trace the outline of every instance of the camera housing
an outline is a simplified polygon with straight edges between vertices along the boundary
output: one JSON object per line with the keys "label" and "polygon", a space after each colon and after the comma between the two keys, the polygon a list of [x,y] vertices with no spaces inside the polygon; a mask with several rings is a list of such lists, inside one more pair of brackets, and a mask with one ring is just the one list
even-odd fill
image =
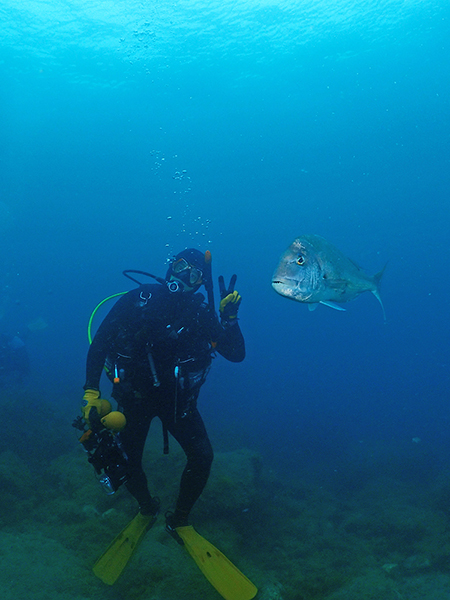
{"label": "camera housing", "polygon": [[88,455],[88,462],[92,464],[96,473],[99,477],[99,482],[101,486],[108,495],[114,494],[129,478],[128,471],[128,458],[121,444],[119,435],[104,427],[101,421],[96,408],[94,407],[90,410],[89,419],[91,427],[86,432],[84,422],[81,417],[77,417],[73,423],[74,427],[84,432],[79,441]]}

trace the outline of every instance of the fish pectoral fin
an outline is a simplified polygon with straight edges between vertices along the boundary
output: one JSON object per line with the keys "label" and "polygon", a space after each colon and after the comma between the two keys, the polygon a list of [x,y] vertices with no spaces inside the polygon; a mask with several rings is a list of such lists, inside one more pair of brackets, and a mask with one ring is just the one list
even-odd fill
{"label": "fish pectoral fin", "polygon": [[318,305],[318,303],[309,303],[308,306],[308,310],[311,312],[315,310],[316,310],[316,309]]}
{"label": "fish pectoral fin", "polygon": [[336,303],[329,301],[320,301],[320,304],[322,304],[339,311],[346,311],[346,309]]}
{"label": "fish pectoral fin", "polygon": [[386,325],[386,315],[383,303],[382,301],[378,290],[373,290],[372,292],[379,302],[381,306],[383,313],[384,322]]}

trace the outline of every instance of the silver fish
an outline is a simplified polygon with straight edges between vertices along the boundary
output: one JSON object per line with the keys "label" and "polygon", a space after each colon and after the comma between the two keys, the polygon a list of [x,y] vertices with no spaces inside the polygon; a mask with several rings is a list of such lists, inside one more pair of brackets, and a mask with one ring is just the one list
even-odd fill
{"label": "silver fish", "polygon": [[384,320],[386,321],[385,313],[380,294],[380,284],[384,268],[374,276],[369,276],[355,263],[329,242],[320,236],[312,234],[298,237],[283,254],[272,278],[272,287],[281,295],[299,302],[307,303],[311,311],[320,303],[339,310],[346,310],[338,304],[347,302],[357,297],[362,293],[368,291],[372,292],[380,303],[383,311]]}

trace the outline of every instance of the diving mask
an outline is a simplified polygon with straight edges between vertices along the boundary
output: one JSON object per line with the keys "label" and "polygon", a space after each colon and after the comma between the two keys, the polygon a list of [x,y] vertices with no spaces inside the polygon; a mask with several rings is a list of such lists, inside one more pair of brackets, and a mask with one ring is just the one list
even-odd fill
{"label": "diving mask", "polygon": [[[184,258],[180,258],[172,263],[171,267],[172,273],[176,276],[182,275],[181,279],[185,280],[187,284],[188,281],[191,286],[198,286],[202,284],[203,272],[199,269],[193,266]],[[185,276],[188,275],[188,278]]]}

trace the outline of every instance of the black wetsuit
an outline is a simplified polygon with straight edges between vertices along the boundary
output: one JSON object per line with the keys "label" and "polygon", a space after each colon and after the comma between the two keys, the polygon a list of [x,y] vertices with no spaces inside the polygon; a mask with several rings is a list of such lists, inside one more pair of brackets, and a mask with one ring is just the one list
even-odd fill
{"label": "black wetsuit", "polygon": [[138,502],[142,512],[151,512],[152,500],[142,466],[142,456],[151,421],[156,416],[179,443],[187,456],[187,463],[182,476],[175,513],[187,515],[203,490],[208,478],[213,457],[213,451],[202,419],[197,409],[197,397],[210,367],[213,352],[216,351],[232,362],[241,362],[245,356],[244,340],[237,322],[229,327],[221,325],[217,317],[204,302],[204,297],[198,293],[171,293],[164,284],[143,285],[120,298],[100,326],[90,347],[87,359],[87,377],[84,389],[98,389],[102,371],[105,363],[110,377],[119,376],[120,382],[113,385],[113,395],[126,416],[127,425],[119,435],[128,458],[128,479],[126,486]]}

